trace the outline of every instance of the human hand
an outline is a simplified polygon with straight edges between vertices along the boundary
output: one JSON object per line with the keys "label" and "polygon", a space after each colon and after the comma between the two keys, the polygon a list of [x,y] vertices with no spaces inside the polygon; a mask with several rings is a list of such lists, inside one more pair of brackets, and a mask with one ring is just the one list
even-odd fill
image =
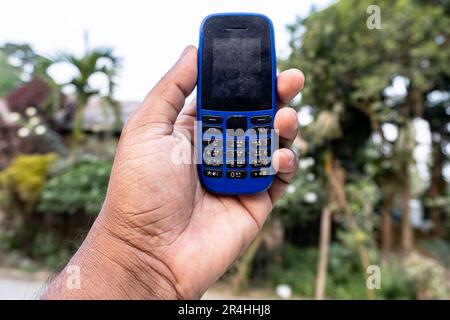
{"label": "human hand", "polygon": [[[279,170],[269,190],[255,195],[223,196],[208,193],[200,184],[194,159],[193,136],[196,108],[194,102],[183,108],[186,97],[194,90],[197,79],[197,49],[193,46],[186,48],[179,60],[150,92],[139,109],[126,124],[119,142],[104,206],[85,242],[70,263],[80,266],[82,286],[80,290],[69,291],[63,287],[67,276],[62,272],[46,292],[43,298],[182,298],[187,299],[200,298],[210,285],[222,275],[243,252],[257,234],[275,203],[295,174],[297,167],[297,157],[289,148],[297,133],[297,115],[294,109],[285,106],[303,88],[304,76],[299,70],[289,70],[280,74],[277,80],[279,107],[273,124],[280,137],[280,149],[273,154],[274,165]],[[172,158],[172,149],[181,147],[186,154],[192,156],[191,164],[176,164]]]}

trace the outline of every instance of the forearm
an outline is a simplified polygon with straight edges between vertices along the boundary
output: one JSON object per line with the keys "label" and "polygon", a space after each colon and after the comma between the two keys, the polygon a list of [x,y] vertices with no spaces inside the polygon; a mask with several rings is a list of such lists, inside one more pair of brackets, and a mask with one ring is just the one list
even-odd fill
{"label": "forearm", "polygon": [[158,261],[146,253],[142,252],[111,234],[97,220],[80,248],[63,270],[48,286],[41,297],[43,299],[174,299],[181,298],[176,289],[173,281],[168,274],[164,272],[164,266]]}

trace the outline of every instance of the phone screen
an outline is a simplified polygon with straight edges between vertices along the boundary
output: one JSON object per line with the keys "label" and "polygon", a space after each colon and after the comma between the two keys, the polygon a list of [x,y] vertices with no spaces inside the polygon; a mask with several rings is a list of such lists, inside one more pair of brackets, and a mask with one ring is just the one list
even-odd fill
{"label": "phone screen", "polygon": [[261,80],[262,76],[261,53],[261,39],[257,38],[214,38],[213,43],[212,82],[212,96],[219,99],[222,98],[228,99],[233,97],[242,98],[258,98],[262,93],[262,84]]}
{"label": "phone screen", "polygon": [[216,20],[216,23],[205,26],[203,47],[202,70],[202,108],[209,109],[231,111],[263,110],[272,108],[272,69],[270,36],[265,21],[247,18],[239,23],[240,28],[231,28],[226,24]]}

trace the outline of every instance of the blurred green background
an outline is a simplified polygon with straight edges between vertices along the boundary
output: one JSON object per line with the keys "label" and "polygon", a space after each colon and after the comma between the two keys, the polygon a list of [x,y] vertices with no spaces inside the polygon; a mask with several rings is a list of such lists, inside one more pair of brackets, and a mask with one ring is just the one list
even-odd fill
{"label": "blurred green background", "polygon": [[[300,132],[294,144],[300,157],[298,174],[257,238],[246,253],[224,277],[221,282],[237,296],[259,287],[270,295],[285,297],[347,299],[448,299],[450,295],[450,64],[450,0],[375,1],[339,0],[319,9],[312,8],[308,14],[286,23],[290,52],[278,61],[278,69],[301,68],[307,77],[304,93],[291,104],[298,110]],[[34,270],[58,268],[67,261],[80,244],[99,211],[105,195],[115,149],[123,122],[138,104],[116,100],[117,75],[125,63],[113,48],[88,47],[79,55],[56,49],[51,57],[39,54],[26,42],[0,42],[0,267]],[[48,71],[56,63],[66,63],[75,71],[69,81],[60,84]],[[366,285],[367,269],[371,264],[381,267],[381,289],[369,290]],[[375,12],[367,9],[376,4],[380,10],[381,29],[369,28],[368,19]],[[103,74],[107,90],[100,90],[92,84],[91,77]],[[70,95],[63,90],[71,87]]]}

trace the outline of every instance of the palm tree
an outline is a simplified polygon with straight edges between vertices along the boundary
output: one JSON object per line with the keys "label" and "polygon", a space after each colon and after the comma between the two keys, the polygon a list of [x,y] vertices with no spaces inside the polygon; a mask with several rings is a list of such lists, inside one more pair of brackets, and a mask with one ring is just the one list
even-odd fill
{"label": "palm tree", "polygon": [[88,83],[93,75],[102,74],[106,76],[108,83],[108,93],[103,98],[112,109],[116,120],[115,125],[116,128],[121,125],[120,113],[117,102],[113,99],[113,95],[115,87],[115,76],[120,63],[119,59],[115,56],[112,48],[95,48],[93,49],[87,49],[83,56],[79,57],[71,54],[63,54],[54,62],[65,62],[71,64],[76,68],[77,72],[73,79],[64,85],[69,85],[75,87],[76,107],[72,132],[72,146],[76,146],[83,137],[82,128],[84,111],[88,102],[89,98],[100,93],[99,88],[94,88]]}

